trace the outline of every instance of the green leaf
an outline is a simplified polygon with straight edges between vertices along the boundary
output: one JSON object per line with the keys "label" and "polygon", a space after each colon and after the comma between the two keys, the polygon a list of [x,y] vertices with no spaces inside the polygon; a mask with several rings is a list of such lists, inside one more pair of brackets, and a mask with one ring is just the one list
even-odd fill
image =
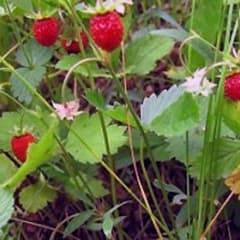
{"label": "green leaf", "polygon": [[0,119],[0,143],[1,149],[5,150],[6,151],[10,151],[10,145],[11,139],[16,128],[20,129],[23,128],[31,129],[32,133],[36,136],[38,137],[43,135],[43,134],[48,128],[56,119],[48,114],[48,113],[43,116],[48,125],[46,126],[38,115],[37,113],[33,112],[22,111],[20,112],[5,112]]}
{"label": "green leaf", "polygon": [[54,130],[55,130],[52,126],[39,141],[38,143],[30,145],[27,157],[27,159],[21,166],[16,173],[16,174],[11,177],[8,181],[4,183],[4,186],[8,186],[12,188],[16,188],[25,178],[26,176],[34,171],[40,166],[56,154],[56,141],[54,137]]}
{"label": "green leaf", "polygon": [[215,166],[216,177],[219,178],[225,178],[229,176],[233,171],[240,163],[240,140],[236,139],[221,138],[218,145],[219,146],[217,158],[217,162]]}
{"label": "green leaf", "polygon": [[13,205],[14,207],[14,200],[13,193],[10,191],[9,190],[0,188],[0,229],[5,226],[10,219],[12,214],[14,210]]}
{"label": "green leaf", "polygon": [[103,221],[102,228],[104,233],[107,238],[107,239],[111,239],[112,235],[112,231],[114,226],[114,222],[112,216],[110,215],[106,215]]}
{"label": "green leaf", "polygon": [[168,137],[181,135],[192,128],[198,124],[200,120],[199,111],[199,107],[194,98],[189,94],[184,92],[183,88],[174,86],[173,86],[168,90],[163,91],[159,96],[152,94],[149,98],[145,98],[143,103],[141,106],[141,120],[149,130],[153,131],[159,135],[163,135]]}
{"label": "green leaf", "polygon": [[144,75],[150,72],[154,67],[157,60],[159,60],[168,54],[169,54],[173,47],[174,43],[174,41],[170,38],[160,36],[148,35],[147,35],[142,37],[135,40],[128,45],[126,51],[126,67],[127,71],[129,74],[138,75]]}
{"label": "green leaf", "polygon": [[173,104],[170,107],[163,111],[163,113],[156,117],[149,126],[149,129],[153,131],[157,134],[159,135],[163,135],[167,137],[178,136],[190,130],[196,126],[199,123],[200,119],[199,111],[199,107],[192,96],[192,95],[186,93],[183,95]]}
{"label": "green leaf", "polygon": [[[106,155],[106,146],[105,146],[103,133],[99,116],[98,114],[94,114],[90,118],[88,114],[82,114],[76,118],[71,127],[67,140],[66,148],[69,153],[77,160],[83,163],[95,163],[99,162],[102,158],[105,153]],[[115,125],[110,125],[110,120],[105,118],[105,122],[109,145],[110,145],[110,150],[111,154],[115,154],[119,147],[123,146],[126,142],[126,137],[123,135],[126,127],[122,127]]]}
{"label": "green leaf", "polygon": [[[104,110],[103,109],[103,113],[107,116],[115,120],[125,124],[129,124],[134,127],[135,125],[136,127],[136,123],[131,114],[128,110],[126,106],[122,105],[118,105],[114,106],[111,105],[106,107],[108,108]],[[128,121],[129,119],[129,123]]]}
{"label": "green leaf", "polygon": [[[188,155],[190,164],[196,160],[202,153],[202,152],[204,133],[203,129],[199,128],[195,128],[188,132],[188,140],[189,138],[188,146],[189,150]],[[169,153],[169,157],[170,159],[174,157],[175,158],[180,161],[186,165],[187,165],[186,160],[186,137],[184,136],[176,136],[178,137],[173,137],[168,139],[169,144],[166,148],[166,151],[170,152]]]}
{"label": "green leaf", "polygon": [[33,12],[33,9],[32,0],[10,0],[10,2],[11,2],[17,7],[27,12]]}
{"label": "green leaf", "polygon": [[164,189],[162,189],[161,185],[158,179],[155,179],[154,181],[154,185],[158,188],[164,190],[168,192],[182,194],[184,193],[178,188],[174,185],[170,184],[167,184],[163,182],[162,184]]}
{"label": "green leaf", "polygon": [[68,236],[73,232],[79,228],[86,222],[88,221],[90,217],[94,214],[94,212],[93,210],[90,210],[86,211],[79,213],[79,215],[73,218],[68,224],[65,230],[64,229],[64,234],[63,236],[64,238]]}
{"label": "green leaf", "polygon": [[87,90],[86,97],[87,101],[92,105],[99,109],[105,109],[106,103],[106,102],[102,94],[97,90],[89,90],[88,92]]}
{"label": "green leaf", "polygon": [[23,45],[19,48],[16,54],[16,61],[21,65],[28,68],[28,67],[31,68],[34,66],[40,66],[46,64],[51,58],[53,54],[54,50],[53,48],[45,47],[38,44],[34,39],[30,39]]}
{"label": "green leaf", "polygon": [[143,103],[141,106],[141,121],[146,124],[149,124],[158,116],[165,110],[178,100],[180,96],[184,95],[184,89],[175,85],[173,85],[169,90],[165,90],[161,92],[161,93],[158,97],[154,94],[147,98],[145,98]]}
{"label": "green leaf", "polygon": [[7,158],[4,154],[0,154],[0,184],[2,183],[14,175],[17,169],[17,168],[10,159]]}
{"label": "green leaf", "polygon": [[19,201],[23,208],[30,213],[35,213],[40,210],[47,206],[48,203],[52,202],[56,199],[57,195],[56,191],[52,188],[48,186],[45,182],[38,182],[36,183],[28,186],[22,189],[19,195]]}
{"label": "green leaf", "polygon": [[[87,62],[89,63],[84,63],[81,65],[75,68],[73,72],[81,75],[87,77],[91,75],[93,77],[109,77],[109,74],[106,74],[104,70],[99,69],[97,63],[93,62]],[[69,71],[73,66],[73,65],[82,60],[79,56],[80,55],[72,54],[64,56],[55,66],[57,69]]]}
{"label": "green leaf", "polygon": [[238,103],[228,100],[224,100],[223,107],[223,119],[225,124],[233,131],[237,134],[240,134],[240,110],[238,104]]}
{"label": "green leaf", "polygon": [[[221,0],[216,0],[212,1],[206,0],[200,0],[196,2],[196,5],[194,13],[194,14],[191,19],[191,24],[192,30],[199,34],[201,37],[213,45],[215,45],[217,39],[218,33],[222,31],[221,26],[222,28],[221,20],[222,22],[223,11],[222,13],[223,7],[223,1]],[[202,67],[206,65],[206,58],[203,58],[200,54],[195,51],[192,51],[191,56],[190,67],[193,71],[194,69]],[[196,46],[196,42],[195,40],[195,44]],[[199,43],[199,47],[201,47],[200,45]]]}
{"label": "green leaf", "polygon": [[[33,97],[31,92],[30,91],[24,84],[18,76],[14,73],[13,73],[10,78],[11,85],[11,90],[13,93],[14,97],[18,97],[19,101],[24,102],[28,104],[31,102]],[[37,88],[43,77],[46,72],[46,68],[41,66],[36,66],[32,69],[28,68],[20,68],[16,69],[17,73],[21,75],[24,78],[33,86],[31,87]]]}

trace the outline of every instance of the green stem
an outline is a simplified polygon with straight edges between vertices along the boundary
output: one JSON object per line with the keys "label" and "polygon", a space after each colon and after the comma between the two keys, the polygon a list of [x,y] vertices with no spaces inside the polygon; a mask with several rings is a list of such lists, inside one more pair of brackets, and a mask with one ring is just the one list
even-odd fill
{"label": "green stem", "polygon": [[139,129],[144,140],[144,142],[147,148],[148,153],[153,166],[154,171],[159,181],[164,201],[165,201],[167,209],[168,210],[170,219],[173,226],[175,226],[175,222],[173,216],[172,210],[171,210],[169,201],[165,190],[162,182],[162,178],[161,178],[151,149],[147,136],[141,123],[132,105],[121,84],[113,70],[110,67],[109,70],[117,87],[117,88],[121,94],[129,109],[136,124],[138,129]]}
{"label": "green stem", "polygon": [[166,227],[166,229],[169,230],[165,232],[168,234],[169,238],[174,240],[174,236],[173,235],[170,231],[162,213],[158,205],[158,203],[152,187],[147,171],[145,167],[144,158],[144,142],[142,138],[141,137],[140,146],[140,162],[141,166],[144,176],[145,180],[146,180],[149,191],[152,198],[158,214],[160,218],[160,219]]}

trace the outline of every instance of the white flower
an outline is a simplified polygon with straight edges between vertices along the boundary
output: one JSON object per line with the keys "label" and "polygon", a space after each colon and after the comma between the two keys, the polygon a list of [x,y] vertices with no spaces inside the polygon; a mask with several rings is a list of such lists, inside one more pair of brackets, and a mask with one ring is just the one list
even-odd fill
{"label": "white flower", "polygon": [[196,70],[193,75],[194,76],[186,78],[186,82],[181,85],[181,86],[185,88],[186,91],[195,95],[202,95],[206,97],[210,94],[212,93],[213,89],[216,85],[216,84],[209,81],[206,77],[206,68],[201,68],[203,69]]}
{"label": "white flower", "polygon": [[60,104],[52,102],[54,109],[55,107],[56,112],[60,118],[61,119],[73,120],[75,116],[79,115],[81,112],[82,111],[78,111],[79,107],[79,102],[75,100],[76,101],[71,101]]}
{"label": "white flower", "polygon": [[133,3],[133,1],[131,0],[108,0],[104,2],[103,1],[103,5],[105,9],[108,9],[115,10],[121,14],[124,14],[125,10],[125,5],[123,4],[127,4],[132,5]]}

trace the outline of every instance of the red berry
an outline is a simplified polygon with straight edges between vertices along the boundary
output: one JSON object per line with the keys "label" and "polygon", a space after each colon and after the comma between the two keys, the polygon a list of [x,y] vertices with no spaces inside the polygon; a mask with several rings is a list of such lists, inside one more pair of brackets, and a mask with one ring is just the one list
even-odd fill
{"label": "red berry", "polygon": [[240,100],[240,72],[239,72],[228,76],[225,80],[225,84],[224,88],[225,96],[234,101],[236,101]]}
{"label": "red berry", "polygon": [[108,52],[110,52],[117,48],[120,44],[123,38],[124,28],[122,21],[119,15],[115,12],[108,12],[104,14],[97,15],[91,18],[90,23],[90,32],[93,39],[97,46]]}
{"label": "red berry", "polygon": [[52,17],[48,18],[44,18],[39,20],[36,20],[33,26],[33,33],[35,38],[41,46],[42,45],[48,47],[54,44],[57,40],[58,36],[60,32],[60,26],[56,18]]}
{"label": "red berry", "polygon": [[[79,53],[80,51],[80,45],[79,41],[73,40],[62,39],[61,42],[62,47],[69,53]],[[82,42],[83,48],[86,48],[87,47],[89,42],[88,39],[88,38],[84,31],[80,32],[80,37]]]}
{"label": "red berry", "polygon": [[17,136],[15,136],[11,139],[11,143],[12,151],[17,159],[21,161],[21,162],[25,162],[27,155],[27,151],[30,144],[35,142],[36,141],[34,136],[30,133],[25,133],[25,134]]}

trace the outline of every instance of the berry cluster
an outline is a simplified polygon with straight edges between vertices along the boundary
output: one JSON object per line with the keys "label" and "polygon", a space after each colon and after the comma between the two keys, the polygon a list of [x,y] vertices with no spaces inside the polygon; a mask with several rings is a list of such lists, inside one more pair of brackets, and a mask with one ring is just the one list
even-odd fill
{"label": "berry cluster", "polygon": [[[95,44],[103,50],[110,52],[118,48],[123,38],[124,29],[123,25],[122,20],[118,13],[114,11],[110,11],[102,14],[98,14],[94,16],[90,19],[90,34]],[[57,42],[58,38],[61,30],[60,25],[57,19],[53,17],[36,20],[33,26],[33,34],[38,43],[42,45],[47,47],[51,46]],[[62,38],[61,43],[62,47],[69,53],[77,53],[81,51],[81,47],[86,48],[89,42],[86,33],[82,31],[76,39],[68,39]],[[78,41],[81,40],[81,42]]]}

